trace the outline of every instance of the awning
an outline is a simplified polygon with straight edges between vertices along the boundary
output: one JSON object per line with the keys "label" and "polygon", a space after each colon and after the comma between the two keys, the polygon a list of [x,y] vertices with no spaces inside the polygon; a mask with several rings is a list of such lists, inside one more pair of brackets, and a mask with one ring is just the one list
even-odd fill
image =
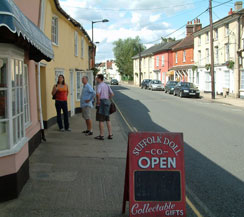
{"label": "awning", "polygon": [[169,69],[171,70],[175,70],[176,71],[181,70],[185,70],[192,69],[193,65],[183,65],[179,66],[175,66]]}
{"label": "awning", "polygon": [[167,76],[174,75],[174,70],[171,70],[167,72],[166,73]]}
{"label": "awning", "polygon": [[[30,53],[29,54],[29,58],[34,60],[38,62],[43,59],[49,61],[53,59],[54,55],[51,42],[43,32],[31,21],[24,15],[12,0],[1,0],[0,9],[0,27],[1,31],[0,38],[0,42],[14,42],[14,37],[12,37],[4,36],[3,34],[8,33],[4,29],[5,26],[12,34],[16,35],[21,38],[29,44],[29,48]],[[25,43],[24,42],[23,47]]]}

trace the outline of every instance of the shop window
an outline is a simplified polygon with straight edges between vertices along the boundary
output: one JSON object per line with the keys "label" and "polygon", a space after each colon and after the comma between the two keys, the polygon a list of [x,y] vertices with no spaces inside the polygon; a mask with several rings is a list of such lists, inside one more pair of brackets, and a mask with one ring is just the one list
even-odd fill
{"label": "shop window", "polygon": [[29,92],[29,82],[28,73],[28,69],[27,65],[24,65],[24,84],[23,82],[24,90],[24,119],[25,127],[28,127],[29,126],[31,122],[30,117],[30,109]]}

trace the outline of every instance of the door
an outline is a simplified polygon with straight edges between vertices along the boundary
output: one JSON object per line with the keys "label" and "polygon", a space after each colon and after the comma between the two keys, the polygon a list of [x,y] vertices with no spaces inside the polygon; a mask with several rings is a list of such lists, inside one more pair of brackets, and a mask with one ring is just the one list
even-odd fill
{"label": "door", "polygon": [[75,113],[74,93],[74,71],[72,70],[70,70],[70,89],[69,87],[70,95],[70,103],[71,115],[72,117]]}

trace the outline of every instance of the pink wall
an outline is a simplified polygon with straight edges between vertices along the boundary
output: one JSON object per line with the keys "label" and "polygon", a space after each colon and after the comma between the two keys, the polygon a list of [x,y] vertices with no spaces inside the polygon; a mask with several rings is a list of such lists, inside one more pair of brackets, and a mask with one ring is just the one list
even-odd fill
{"label": "pink wall", "polygon": [[39,11],[41,0],[14,0],[14,1],[16,4],[18,6],[25,16],[26,16],[35,24],[39,26]]}

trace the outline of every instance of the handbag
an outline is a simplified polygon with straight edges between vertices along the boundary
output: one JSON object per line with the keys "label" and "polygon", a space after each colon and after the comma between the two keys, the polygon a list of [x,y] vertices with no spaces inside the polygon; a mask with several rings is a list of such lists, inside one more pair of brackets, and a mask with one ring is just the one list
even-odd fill
{"label": "handbag", "polygon": [[111,101],[110,108],[110,114],[114,113],[115,111],[116,113],[116,107],[114,103],[112,102]]}
{"label": "handbag", "polygon": [[[56,100],[56,92],[52,97],[53,100]],[[56,86],[57,88],[57,85]]]}

